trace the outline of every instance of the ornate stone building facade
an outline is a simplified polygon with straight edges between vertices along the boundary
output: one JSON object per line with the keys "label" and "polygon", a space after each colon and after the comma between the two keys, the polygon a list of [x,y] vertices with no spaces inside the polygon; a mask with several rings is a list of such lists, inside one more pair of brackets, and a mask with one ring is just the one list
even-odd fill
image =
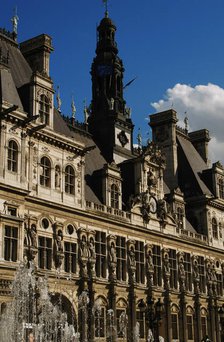
{"label": "ornate stone building facade", "polygon": [[[1,313],[10,300],[10,286],[19,263],[33,261],[38,275],[47,275],[53,301],[60,297],[62,309],[67,312],[69,322],[81,331],[81,341],[126,341],[133,342],[139,333],[139,341],[149,341],[150,333],[157,339],[160,334],[166,341],[201,341],[207,334],[213,342],[223,342],[224,266],[224,168],[218,161],[209,168],[207,148],[210,134],[205,130],[190,132],[177,126],[177,114],[173,109],[149,116],[153,137],[147,146],[142,146],[140,139],[138,148],[133,148],[133,124],[123,96],[123,79],[124,67],[119,57],[115,37],[116,27],[106,13],[99,25],[96,55],[91,66],[92,86],[92,102],[90,108],[85,108],[86,122],[81,124],[70,118],[65,118],[54,106],[53,100],[54,94],[53,82],[49,74],[50,53],[53,49],[51,38],[44,34],[17,45],[16,35],[1,29],[0,36],[0,221],[0,294]],[[88,308],[86,315],[81,311],[79,298],[83,298]],[[98,320],[94,314],[96,306],[100,307]],[[85,292],[90,300],[81,296]]]}

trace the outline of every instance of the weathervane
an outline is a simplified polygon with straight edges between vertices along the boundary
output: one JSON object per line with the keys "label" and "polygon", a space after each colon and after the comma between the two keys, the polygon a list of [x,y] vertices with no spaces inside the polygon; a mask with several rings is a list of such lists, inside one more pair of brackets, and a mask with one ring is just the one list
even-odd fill
{"label": "weathervane", "polygon": [[103,0],[103,2],[105,6],[105,17],[108,17],[109,13],[108,12],[108,0]]}
{"label": "weathervane", "polygon": [[11,20],[11,21],[13,25],[13,34],[14,32],[17,36],[17,31],[19,18],[17,14],[17,7],[15,7],[14,10],[14,15]]}

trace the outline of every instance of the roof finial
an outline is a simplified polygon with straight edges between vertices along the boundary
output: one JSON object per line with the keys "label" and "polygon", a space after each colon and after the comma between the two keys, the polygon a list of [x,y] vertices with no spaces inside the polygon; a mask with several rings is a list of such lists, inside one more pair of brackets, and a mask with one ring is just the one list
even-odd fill
{"label": "roof finial", "polygon": [[13,25],[13,32],[16,36],[17,35],[17,31],[19,18],[17,14],[17,7],[15,7],[14,10],[14,15],[11,20],[11,21]]}
{"label": "roof finial", "polygon": [[86,99],[83,101],[84,107],[83,111],[84,115],[84,123],[87,124],[88,124],[89,110],[89,109],[86,104]]}
{"label": "roof finial", "polygon": [[108,0],[103,0],[103,2],[105,6],[105,16],[107,19],[109,15],[108,8]]}
{"label": "roof finial", "polygon": [[142,147],[142,136],[140,128],[138,130],[137,140],[138,144],[138,148],[141,149]]}
{"label": "roof finial", "polygon": [[185,124],[185,131],[188,132],[189,126],[188,122],[189,120],[187,115],[187,111],[186,110],[184,114],[185,114],[184,122]]}
{"label": "roof finial", "polygon": [[56,97],[57,103],[57,108],[58,112],[62,113],[61,112],[61,108],[62,102],[60,96],[60,89],[58,85],[57,88],[57,93]]}
{"label": "roof finial", "polygon": [[72,117],[75,121],[76,109],[74,101],[74,97],[72,94],[72,100],[71,104],[72,112]]}

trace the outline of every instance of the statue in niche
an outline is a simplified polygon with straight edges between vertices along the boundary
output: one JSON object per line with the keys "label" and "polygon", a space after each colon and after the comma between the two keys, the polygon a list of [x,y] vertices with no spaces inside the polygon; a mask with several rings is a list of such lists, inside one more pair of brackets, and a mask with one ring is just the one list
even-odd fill
{"label": "statue in niche", "polygon": [[82,237],[82,239],[80,243],[80,256],[84,258],[88,258],[88,251],[86,237],[84,234]]}
{"label": "statue in niche", "polygon": [[89,243],[89,257],[93,259],[97,258],[96,257],[95,248],[94,240],[93,237],[91,237]]}
{"label": "statue in niche", "polygon": [[61,184],[61,176],[60,167],[57,165],[55,168],[55,188],[60,188]]}
{"label": "statue in niche", "polygon": [[137,267],[136,266],[135,253],[134,248],[135,247],[131,246],[129,252],[129,264],[131,268]]}
{"label": "statue in niche", "polygon": [[149,272],[153,272],[154,270],[153,259],[152,255],[152,251],[150,250],[149,249],[147,256],[147,267]]}
{"label": "statue in niche", "polygon": [[109,259],[110,263],[116,263],[117,261],[116,251],[115,244],[116,243],[112,242],[110,247],[109,254]]}
{"label": "statue in niche", "polygon": [[31,224],[31,229],[30,227],[29,231],[31,246],[37,248],[37,233],[36,226],[35,224]]}
{"label": "statue in niche", "polygon": [[157,214],[159,218],[163,221],[166,220],[167,215],[167,211],[166,202],[164,199],[160,199],[159,201],[158,199],[158,207]]}
{"label": "statue in niche", "polygon": [[157,178],[153,172],[152,169],[149,169],[148,173],[147,171],[147,185],[150,189],[151,186],[155,186],[157,183]]}
{"label": "statue in niche", "polygon": [[163,263],[164,273],[165,275],[169,275],[170,273],[170,266],[169,259],[169,255],[166,253],[164,256],[164,265]]}
{"label": "statue in niche", "polygon": [[62,242],[63,238],[63,234],[61,230],[60,229],[57,233],[56,240],[56,248],[58,252],[63,252],[63,247]]}

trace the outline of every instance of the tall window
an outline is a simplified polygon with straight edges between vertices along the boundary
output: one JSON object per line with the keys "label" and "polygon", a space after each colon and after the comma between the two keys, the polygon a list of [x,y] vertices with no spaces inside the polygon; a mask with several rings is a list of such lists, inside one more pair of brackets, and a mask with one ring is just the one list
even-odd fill
{"label": "tall window", "polygon": [[188,315],[186,316],[187,330],[187,339],[189,340],[193,340],[193,319],[192,315]]}
{"label": "tall window", "polygon": [[74,170],[72,166],[68,165],[65,169],[65,192],[69,194],[74,194],[75,184],[75,174]]}
{"label": "tall window", "polygon": [[18,147],[17,143],[13,140],[10,140],[8,144],[8,170],[13,172],[17,172],[18,170]]}
{"label": "tall window", "polygon": [[177,289],[177,263],[176,250],[170,249],[169,254],[170,272],[170,287],[176,289]]}
{"label": "tall window", "polygon": [[217,220],[214,218],[212,218],[212,231],[213,237],[214,239],[218,239],[218,227]]}
{"label": "tall window", "polygon": [[207,334],[207,320],[206,316],[201,316],[201,323],[202,337],[204,338]]}
{"label": "tall window", "polygon": [[171,314],[171,318],[172,332],[172,338],[173,340],[177,340],[179,339],[178,328],[178,316],[175,312],[175,314]]}
{"label": "tall window", "polygon": [[50,238],[45,237],[41,236],[40,238],[39,236],[39,241],[38,250],[39,248],[38,255],[38,264],[40,268],[45,269],[51,269],[52,265],[52,239]]}
{"label": "tall window", "polygon": [[17,261],[18,245],[18,228],[16,227],[9,226],[5,226],[4,243],[4,259],[8,261],[13,261],[13,262]]}
{"label": "tall window", "polygon": [[220,178],[218,182],[219,192],[219,197],[222,199],[224,199],[224,182],[222,178]]}
{"label": "tall window", "polygon": [[204,257],[200,256],[198,256],[198,267],[199,277],[200,281],[199,282],[200,291],[203,293],[207,292],[206,291],[206,287],[205,283],[206,285],[205,269],[205,264]]}
{"label": "tall window", "polygon": [[118,187],[114,184],[112,184],[111,189],[111,207],[117,209],[119,209],[119,194]]}
{"label": "tall window", "polygon": [[143,312],[139,310],[137,310],[136,313],[136,317],[137,321],[139,324],[139,336],[140,338],[144,338],[145,336],[145,327],[144,312]]}
{"label": "tall window", "polygon": [[64,242],[64,266],[65,272],[72,273],[76,273],[77,257],[77,247],[75,243],[68,242]]}
{"label": "tall window", "polygon": [[144,259],[144,243],[139,241],[136,241],[135,247],[135,251],[136,269],[136,282],[144,284],[145,282],[145,276]]}
{"label": "tall window", "polygon": [[183,228],[183,216],[184,218],[183,209],[180,207],[178,207],[177,210],[177,216],[178,226],[179,228]]}
{"label": "tall window", "polygon": [[116,246],[117,264],[117,279],[122,281],[126,281],[126,267],[127,263],[126,258],[126,242],[124,237],[117,236],[116,242]]}
{"label": "tall window", "polygon": [[49,100],[46,96],[42,94],[40,97],[39,107],[39,111],[40,119],[41,123],[48,125],[49,125],[49,121],[50,107]]}
{"label": "tall window", "polygon": [[190,253],[185,253],[184,256],[184,262],[185,278],[185,282],[186,290],[188,291],[192,291],[192,280],[191,263],[191,257]]}
{"label": "tall window", "polygon": [[219,273],[216,274],[217,278],[217,294],[218,296],[222,296],[223,294],[223,275]]}
{"label": "tall window", "polygon": [[[124,308],[120,308],[122,309],[117,309],[116,311],[117,329],[117,337],[120,338],[125,338],[123,337],[127,336],[127,322],[126,309]],[[126,326],[126,331],[124,331],[124,329]]]}
{"label": "tall window", "polygon": [[154,279],[154,285],[159,286],[163,285],[162,284],[162,273],[161,256],[161,250],[160,246],[157,245],[153,245],[153,258],[154,272],[154,276],[153,281]]}
{"label": "tall window", "polygon": [[96,276],[99,277],[106,278],[106,234],[107,233],[98,231],[96,232],[95,241],[96,259]]}
{"label": "tall window", "polygon": [[51,167],[50,160],[46,157],[42,157],[41,159],[40,166],[41,170],[40,179],[40,183],[41,185],[46,187],[50,187],[51,183]]}
{"label": "tall window", "polygon": [[105,337],[106,319],[106,309],[105,307],[101,307],[99,312],[95,313],[95,337]]}

